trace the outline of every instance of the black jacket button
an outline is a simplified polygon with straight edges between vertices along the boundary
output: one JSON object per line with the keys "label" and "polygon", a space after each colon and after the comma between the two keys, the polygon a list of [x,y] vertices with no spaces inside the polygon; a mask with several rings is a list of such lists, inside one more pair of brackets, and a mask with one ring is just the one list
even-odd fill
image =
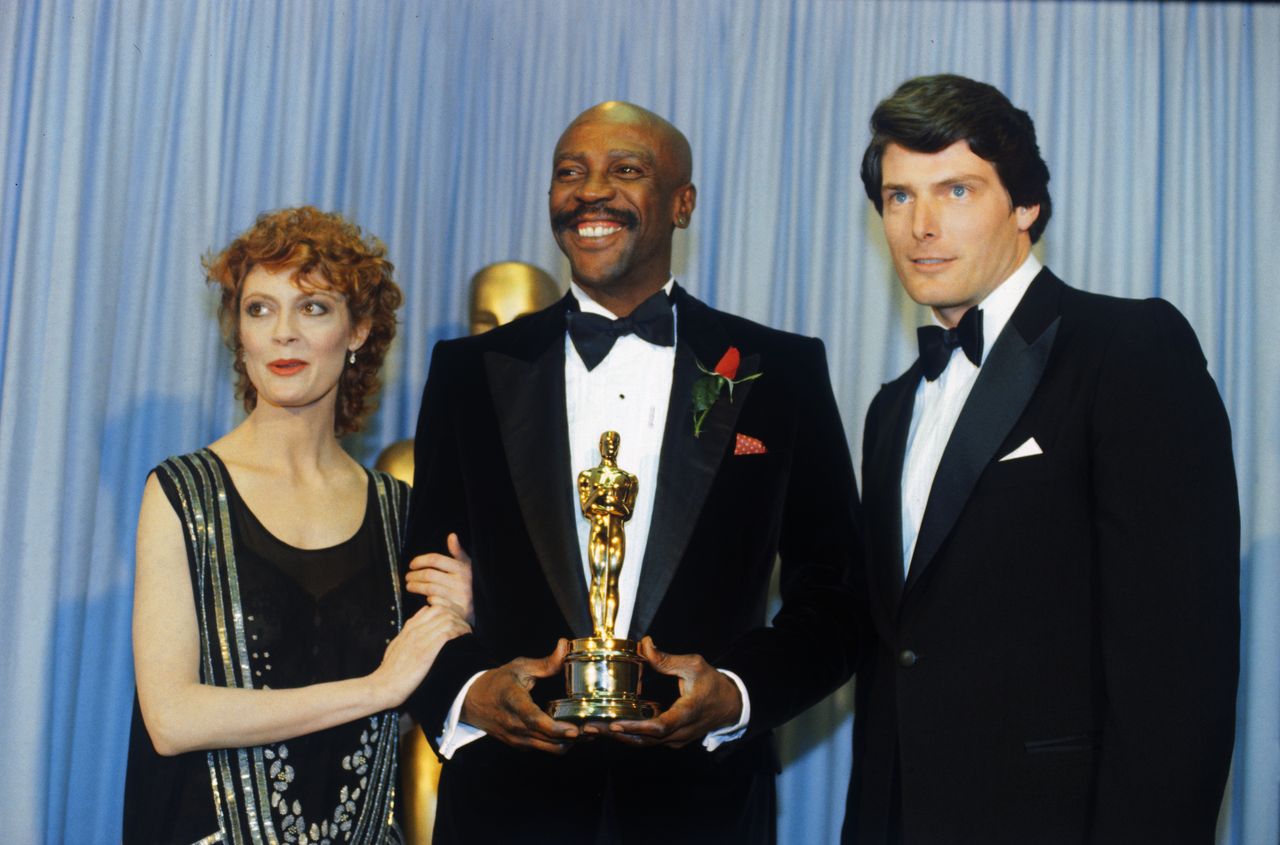
{"label": "black jacket button", "polygon": [[917,661],[917,656],[915,652],[909,649],[904,649],[899,653],[897,658],[899,666],[903,668],[909,668],[915,665]]}

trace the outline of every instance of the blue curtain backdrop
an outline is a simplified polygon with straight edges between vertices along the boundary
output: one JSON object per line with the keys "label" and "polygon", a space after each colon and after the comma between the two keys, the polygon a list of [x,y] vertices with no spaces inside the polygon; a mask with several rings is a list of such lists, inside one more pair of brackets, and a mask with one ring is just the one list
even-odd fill
{"label": "blue curtain backdrop", "polygon": [[[873,105],[909,76],[950,70],[992,82],[1033,115],[1053,177],[1055,214],[1039,252],[1062,277],[1087,290],[1171,299],[1195,325],[1232,418],[1243,509],[1243,635],[1238,740],[1219,841],[1272,844],[1280,838],[1280,348],[1266,340],[1266,315],[1280,314],[1280,190],[1280,7],[1253,4],[1028,2],[799,2],[580,0],[424,2],[74,2],[0,1],[0,587],[1,839],[12,843],[113,842],[117,837],[132,681],[130,622],[134,522],[146,471],[165,456],[205,444],[237,422],[228,355],[220,343],[198,261],[267,209],[307,202],[348,213],[387,242],[407,297],[379,413],[350,449],[364,461],[412,429],[433,342],[462,333],[466,278],[483,263],[522,258],[566,275],[545,220],[550,153],[560,130],[579,110],[602,99],[627,98],[667,116],[691,138],[700,197],[691,230],[678,241],[677,273],[694,293],[718,307],[826,340],[838,399],[855,450],[865,408],[879,384],[910,364],[912,327],[925,318],[901,293],[856,173]],[[849,767],[850,691],[845,689],[785,730],[779,826],[783,843],[831,842],[838,831]]]}

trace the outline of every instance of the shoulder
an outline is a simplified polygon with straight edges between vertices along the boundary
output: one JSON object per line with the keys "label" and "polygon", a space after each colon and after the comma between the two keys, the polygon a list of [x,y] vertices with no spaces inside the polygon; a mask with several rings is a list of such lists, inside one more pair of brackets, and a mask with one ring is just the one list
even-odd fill
{"label": "shoulder", "polygon": [[1200,414],[1222,415],[1222,401],[1193,328],[1175,306],[1159,298],[1137,299],[1106,296],[1065,287],[1061,301],[1061,324],[1054,350],[1059,372],[1092,384],[1093,418],[1100,429],[1117,428],[1124,431],[1140,425],[1153,432],[1168,431],[1173,416],[1185,419]]}
{"label": "shoulder", "polygon": [[1088,292],[1064,285],[1061,304],[1064,327],[1070,326],[1074,333],[1106,348],[1109,356],[1118,354],[1127,359],[1155,362],[1174,362],[1195,367],[1204,367],[1205,358],[1194,330],[1187,319],[1172,303],[1160,298],[1133,299]]}
{"label": "shoulder", "polygon": [[[727,336],[726,347],[732,345],[738,349],[742,362],[739,377],[758,372],[760,377],[756,384],[761,397],[770,397],[769,402],[778,402],[798,408],[809,407],[810,403],[826,403],[833,393],[825,346],[820,339],[769,327],[745,318],[715,311]],[[702,362],[705,367],[715,367],[716,359]]]}
{"label": "shoulder", "polygon": [[[171,499],[180,498],[185,499],[193,495],[202,495],[205,491],[221,489],[223,485],[221,464],[210,449],[204,448],[192,452],[171,456],[162,461],[153,468],[150,474],[160,485]],[[180,503],[175,501],[175,508]]]}
{"label": "shoulder", "polygon": [[1181,315],[1175,306],[1162,298],[1130,298],[1086,291],[1062,282],[1061,306],[1064,314],[1080,319],[1093,320],[1158,316],[1166,319],[1174,315],[1181,320]]}
{"label": "shoulder", "polygon": [[752,406],[763,406],[801,416],[819,414],[825,418],[829,411],[836,411],[825,347],[821,340],[766,326],[746,318],[714,309],[684,294],[678,301],[677,335],[683,345],[686,341],[703,368],[708,369],[715,367],[724,353],[732,346],[741,355],[737,378],[751,378]]}
{"label": "shoulder", "polygon": [[868,415],[877,410],[892,395],[896,395],[905,390],[914,389],[918,381],[922,378],[914,362],[907,370],[887,382],[883,382],[873,397],[869,407]]}
{"label": "shoulder", "polygon": [[725,337],[726,345],[736,346],[742,355],[759,354],[771,358],[793,359],[809,363],[821,362],[824,372],[826,367],[825,346],[820,339],[771,327],[738,315],[716,309],[684,292],[679,301],[678,332],[689,326],[696,328],[712,322]]}
{"label": "shoulder", "polygon": [[153,468],[152,472],[180,473],[197,469],[203,469],[216,464],[217,459],[211,449],[206,447],[191,452],[171,456],[162,461]]}
{"label": "shoulder", "polygon": [[379,469],[366,469],[379,495],[379,506],[387,508],[397,515],[403,515],[408,506],[411,490],[410,485],[387,472]]}
{"label": "shoulder", "polygon": [[821,355],[825,358],[825,346],[819,338],[804,335],[767,326],[736,315],[723,314],[732,334],[743,337],[745,341],[771,353],[801,357]]}
{"label": "shoulder", "polygon": [[565,326],[566,300],[562,299],[539,311],[521,316],[510,322],[478,335],[472,335],[439,342],[436,350],[446,350],[447,354],[461,356],[474,355],[478,356],[490,351],[518,354],[532,347],[540,347],[553,338],[557,339],[563,337]]}
{"label": "shoulder", "polygon": [[440,379],[452,378],[455,374],[471,372],[483,366],[486,356],[493,353],[516,358],[531,359],[541,354],[550,343],[563,343],[565,303],[563,299],[545,309],[519,318],[482,334],[438,341],[433,348],[430,377]]}
{"label": "shoulder", "polygon": [[176,536],[183,533],[182,526],[194,526],[218,513],[218,493],[225,489],[221,477],[221,469],[211,451],[207,448],[167,458],[155,466],[148,474],[143,493],[139,515],[139,538],[150,538],[150,542],[171,532]]}

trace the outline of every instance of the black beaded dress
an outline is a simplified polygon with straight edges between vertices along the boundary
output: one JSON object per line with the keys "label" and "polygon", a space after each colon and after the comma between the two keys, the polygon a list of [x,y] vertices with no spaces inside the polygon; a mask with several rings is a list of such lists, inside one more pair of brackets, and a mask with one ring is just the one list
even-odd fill
{"label": "black beaded dress", "polygon": [[[165,461],[154,471],[183,525],[200,634],[202,683],[245,688],[292,688],[366,675],[378,666],[386,646],[402,625],[398,562],[409,488],[385,473],[370,471],[365,518],[355,535],[337,546],[316,550],[295,549],[272,535],[243,503],[223,463],[208,449]],[[135,697],[125,796],[123,839],[127,843],[310,843],[399,843],[401,838],[392,816],[398,736],[398,714],[389,711],[312,734],[261,746],[192,752],[170,757],[158,756],[143,725]]]}

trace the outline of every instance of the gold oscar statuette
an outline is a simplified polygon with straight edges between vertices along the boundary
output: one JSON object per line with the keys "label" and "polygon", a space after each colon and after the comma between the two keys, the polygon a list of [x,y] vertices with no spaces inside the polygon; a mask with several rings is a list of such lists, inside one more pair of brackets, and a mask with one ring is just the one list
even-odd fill
{"label": "gold oscar statuette", "polygon": [[643,665],[634,641],[613,636],[618,607],[618,580],[625,554],[624,524],[632,515],[639,483],[637,477],[616,466],[621,437],[611,430],[600,436],[600,465],[581,472],[578,477],[578,489],[582,515],[591,523],[587,551],[591,570],[590,599],[593,636],[574,639],[564,665],[568,697],[550,702],[548,712],[554,719],[579,723],[620,719],[648,719],[658,714],[657,704],[639,699]]}

